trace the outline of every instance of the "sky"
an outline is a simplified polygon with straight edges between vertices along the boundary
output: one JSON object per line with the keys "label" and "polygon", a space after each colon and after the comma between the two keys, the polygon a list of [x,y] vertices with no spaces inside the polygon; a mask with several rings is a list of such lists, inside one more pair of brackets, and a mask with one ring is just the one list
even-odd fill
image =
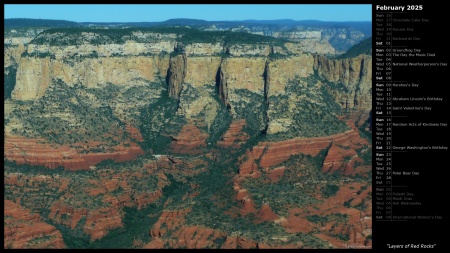
{"label": "sky", "polygon": [[305,20],[338,21],[371,21],[371,4],[365,4],[356,5],[306,4],[214,4],[168,4],[149,4],[145,5],[139,4],[95,5],[79,4],[75,5],[71,4],[4,4],[4,18],[26,18],[49,19],[65,20],[79,22],[144,22],[163,21],[175,18],[185,18],[200,19],[210,21],[226,21],[253,19],[258,20],[269,20],[282,19]]}

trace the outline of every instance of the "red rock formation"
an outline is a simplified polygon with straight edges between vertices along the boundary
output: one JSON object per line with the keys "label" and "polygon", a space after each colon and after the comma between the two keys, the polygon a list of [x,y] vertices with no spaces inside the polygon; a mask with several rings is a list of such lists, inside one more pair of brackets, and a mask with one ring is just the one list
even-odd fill
{"label": "red rock formation", "polygon": [[[371,185],[366,185],[359,183],[353,182],[341,186],[336,195],[325,199],[317,204],[303,208],[296,208],[289,210],[290,215],[286,219],[281,222],[281,225],[286,228],[286,231],[291,233],[302,232],[304,233],[312,231],[315,229],[325,233],[315,234],[318,238],[329,242],[334,247],[341,248],[345,246],[343,243],[362,246],[366,246],[366,237],[371,234],[372,222],[371,218],[372,210],[369,193],[371,192]],[[305,217],[316,215],[323,217],[337,213],[347,215],[347,221],[338,223],[332,220],[323,225],[310,222]],[[366,208],[362,211],[352,207],[360,203],[362,199],[366,199]],[[344,242],[334,236],[343,234],[349,235],[350,241]],[[344,203],[350,203],[350,208],[345,206]]]}
{"label": "red rock formation", "polygon": [[191,211],[190,209],[184,209],[186,210],[167,211],[163,211],[157,222],[155,223],[150,231],[150,236],[151,234],[152,238],[157,238],[162,236],[167,231],[162,229],[161,228],[162,223],[163,224],[167,225],[167,229],[171,230],[172,229],[176,227],[178,227],[184,224],[185,219],[184,218],[185,214]]}
{"label": "red rock formation", "polygon": [[295,216],[295,213],[291,212],[289,216],[286,219],[280,220],[280,224],[286,229],[286,232],[293,233],[307,233],[311,232],[314,228],[314,225],[304,218]]}
{"label": "red rock formation", "polygon": [[287,160],[292,155],[301,153],[314,156],[318,154],[322,150],[330,146],[332,142],[338,145],[344,146],[354,150],[368,144],[366,140],[361,138],[357,132],[353,130],[348,130],[346,132],[329,136],[303,139],[294,139],[277,142],[261,142],[250,151],[248,150],[245,155],[240,158],[240,167],[239,174],[242,176],[246,176],[250,175],[257,178],[259,175],[257,168],[256,160],[260,160],[259,165],[264,168],[269,168]]}
{"label": "red rock formation", "polygon": [[237,194],[236,196],[236,200],[237,200],[241,203],[241,207],[240,211],[241,215],[246,215],[250,213],[255,213],[256,211],[255,205],[253,201],[248,194],[247,190],[245,189],[240,189]]}
{"label": "red rock formation", "polygon": [[[109,231],[123,226],[122,221],[122,217],[123,215],[117,206],[103,207],[93,210],[88,210],[84,208],[77,208],[65,205],[65,204],[58,201],[52,205],[49,217],[52,220],[57,223],[65,225],[75,230],[75,228],[82,217],[87,217],[83,228],[83,232],[91,236],[91,240],[99,239],[106,235]],[[61,218],[65,214],[65,219]]]}
{"label": "red rock formation", "polygon": [[284,170],[285,172],[286,168],[285,166],[281,166],[267,172],[267,176],[271,181],[271,182],[275,183],[279,181],[282,177],[284,174]]}
{"label": "red rock formation", "polygon": [[152,203],[161,197],[162,197],[162,192],[160,189],[154,192],[147,192],[141,193],[135,196],[135,200],[137,204],[138,209],[140,209],[145,206]]}
{"label": "red rock formation", "polygon": [[55,147],[45,143],[45,139],[29,139],[17,136],[11,136],[5,135],[4,148],[4,157],[8,160],[14,161],[18,164],[43,165],[53,169],[62,166],[70,169],[83,168],[87,169],[89,165],[87,163],[76,151],[66,146],[57,146]]}
{"label": "red rock formation", "polygon": [[228,147],[239,148],[245,141],[249,139],[249,135],[246,132],[242,131],[244,127],[246,123],[247,122],[243,119],[237,121],[233,121],[230,125],[229,129],[226,131],[221,140],[217,142],[217,145],[221,147]]}
{"label": "red rock formation", "polygon": [[256,213],[256,217],[258,218],[260,222],[265,221],[274,221],[279,218],[277,214],[275,214],[267,203],[266,203],[264,204],[263,204],[260,210]]}
{"label": "red rock formation", "polygon": [[267,146],[268,146],[267,150],[261,158],[260,163],[260,167],[270,167],[278,164],[288,159],[292,155],[301,153],[314,156],[318,154],[323,149],[327,148],[332,141],[337,144],[351,148],[356,149],[368,144],[366,140],[361,138],[357,132],[353,130],[348,130],[346,132],[328,136],[303,139],[294,139],[277,142],[262,142],[252,149],[262,150]]}
{"label": "red rock formation", "polygon": [[188,124],[183,126],[179,134],[175,137],[170,146],[171,152],[182,154],[199,154],[203,152],[201,148],[206,147],[206,140],[209,134],[201,132],[199,128],[192,124]]}
{"label": "red rock formation", "polygon": [[228,236],[225,242],[222,246],[221,248],[224,249],[246,249],[257,248],[257,243],[246,239],[238,236]]}
{"label": "red rock formation", "polygon": [[[150,231],[150,233],[152,240],[143,247],[150,249],[157,248],[186,248],[190,249],[207,248],[216,248],[219,246],[223,249],[241,249],[258,248],[298,248],[302,246],[302,243],[279,245],[275,244],[271,245],[263,243],[259,243],[237,235],[230,235],[224,232],[210,228],[208,228],[197,226],[187,226],[185,220],[185,216],[191,209],[183,209],[185,210],[167,211],[163,211],[157,222],[153,226]],[[271,212],[270,207],[266,206],[261,209],[262,217],[269,217],[266,215]],[[221,246],[216,244],[215,240],[220,238],[226,240]],[[271,219],[276,217],[274,216],[270,214]],[[285,242],[282,237],[281,241]],[[166,235],[170,233],[170,237]]]}
{"label": "red rock formation", "polygon": [[14,161],[18,164],[41,165],[54,169],[60,166],[70,170],[88,170],[90,166],[95,165],[104,160],[111,159],[119,162],[133,160],[139,155],[143,155],[144,153],[140,147],[134,143],[130,143],[129,147],[121,146],[121,145],[113,147],[114,151],[106,153],[93,153],[81,154],[80,151],[65,145],[56,145],[47,143],[44,139],[29,139],[22,137],[5,135],[4,150],[4,157],[8,160]]}
{"label": "red rock formation", "polygon": [[86,219],[86,222],[83,228],[83,232],[91,236],[91,240],[96,240],[101,238],[106,235],[108,231],[116,228],[123,227],[122,220],[122,215],[118,209],[112,208],[101,208],[97,210],[90,211]]}
{"label": "red rock formation", "polygon": [[133,160],[138,156],[144,154],[144,152],[138,145],[134,143],[130,143],[130,147],[125,147],[120,145],[113,147],[114,151],[113,152],[105,153],[95,153],[81,154],[80,156],[85,159],[87,163],[89,166],[94,165],[102,161],[109,159],[111,159],[118,162],[123,162]]}
{"label": "red rock formation", "polygon": [[[144,248],[161,248],[166,243],[172,248],[178,248],[182,247],[191,248],[203,248],[212,246],[213,240],[223,235],[216,230],[194,226],[192,227],[185,225],[185,216],[191,209],[183,209],[185,210],[167,211],[163,211],[157,222],[153,226],[150,231],[152,239]],[[163,238],[167,231],[171,231],[171,237],[163,240]]]}
{"label": "red rock formation", "polygon": [[257,146],[258,148],[254,147],[251,151],[249,150],[242,156],[239,159],[240,164],[239,167],[239,175],[244,176],[251,176],[255,177],[259,176],[260,172],[258,170],[258,165],[256,164],[256,160],[260,159],[262,154],[263,154],[264,149]]}
{"label": "red rock formation", "polygon": [[[65,205],[64,203],[56,202],[52,205],[49,218],[55,222],[69,227],[74,230],[75,228],[82,217],[86,218],[85,224],[83,226],[83,232],[90,236],[92,240],[100,239],[108,233],[108,231],[121,227],[123,227],[122,220],[123,215],[117,206],[105,207],[101,207],[98,209],[92,210],[88,210],[84,208],[77,208]],[[63,215],[66,217],[63,220]]]}
{"label": "red rock formation", "polygon": [[214,240],[221,237],[225,237],[226,235],[219,231],[210,228],[206,228],[197,226],[191,227],[182,227],[179,231],[175,233],[178,238],[178,245],[181,247],[185,247],[189,249],[199,249],[203,248],[214,247]]}
{"label": "red rock formation", "polygon": [[[71,229],[75,229],[75,228],[79,221],[82,217],[86,217],[88,213],[88,210],[84,208],[76,208],[65,205],[59,202],[55,202],[52,206],[48,218],[60,224],[62,224],[71,227]],[[65,215],[69,217],[70,219],[63,220],[61,215]]]}
{"label": "red rock formation", "polygon": [[17,204],[9,200],[4,200],[4,248],[11,248],[15,249],[22,248],[32,248],[36,249],[43,248],[66,248],[60,231],[53,226],[41,221],[41,218],[39,214],[33,213]]}
{"label": "red rock formation", "polygon": [[341,147],[340,148],[337,144],[333,143],[328,151],[327,155],[324,160],[323,165],[322,171],[332,173],[337,170],[343,170],[346,175],[350,174],[354,174],[353,171],[348,171],[350,170],[349,166],[347,170],[345,170],[345,166],[349,164],[349,162],[357,157],[356,152],[355,150],[351,149],[345,149]]}
{"label": "red rock formation", "polygon": [[[236,198],[244,204],[243,199],[252,200],[246,189],[241,188],[241,182],[246,178],[260,174],[260,170],[265,172],[267,177],[264,182],[277,182],[284,174],[286,166],[270,169],[288,159],[292,155],[301,153],[315,156],[322,150],[330,147],[324,161],[324,172],[331,172],[338,169],[346,175],[355,174],[362,172],[366,173],[370,166],[356,166],[356,163],[362,163],[355,150],[368,145],[367,141],[360,136],[354,124],[352,129],[342,133],[329,136],[304,139],[295,139],[277,142],[263,142],[254,147],[239,158],[240,172],[233,179],[233,188],[236,192]],[[363,200],[370,199],[368,195],[369,189],[361,190],[362,184],[353,182],[340,184],[340,189],[335,195],[313,205],[302,208],[289,209],[289,216],[279,218],[273,212],[269,212],[267,207],[263,207],[255,215],[264,221],[264,213],[267,213],[267,219],[283,226],[288,233],[308,233],[314,231],[325,231],[323,239],[340,248],[343,242],[329,235],[332,226],[341,226],[342,222],[336,225],[330,224],[322,225],[308,221],[307,216],[317,215],[322,217],[336,213],[348,215],[348,222],[351,232],[348,237],[358,245],[368,245],[372,242],[366,239],[371,233],[371,203],[366,201],[364,211],[344,206],[348,201],[352,207],[360,204]],[[233,248],[237,245],[234,239],[229,238],[226,243],[228,248]],[[261,242],[256,246],[264,248],[273,247],[265,242]],[[290,248],[295,245],[283,245]],[[336,230],[336,235],[343,232]],[[295,247],[304,247],[300,244]],[[354,117],[350,120],[354,123]],[[317,198],[322,198],[318,194]]]}
{"label": "red rock formation", "polygon": [[153,238],[150,242],[143,246],[145,247],[142,248],[147,249],[162,249],[164,246],[164,241],[162,239],[158,238]]}

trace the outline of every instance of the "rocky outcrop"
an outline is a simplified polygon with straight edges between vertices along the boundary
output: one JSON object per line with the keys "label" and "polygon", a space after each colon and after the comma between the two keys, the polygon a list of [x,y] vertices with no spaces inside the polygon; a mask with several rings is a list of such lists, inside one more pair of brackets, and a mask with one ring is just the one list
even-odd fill
{"label": "rocky outcrop", "polygon": [[258,218],[260,222],[265,221],[274,221],[278,219],[279,218],[278,215],[273,212],[269,205],[270,204],[264,203],[266,204],[263,204],[260,210],[256,213],[256,217]]}
{"label": "rocky outcrop", "polygon": [[280,167],[275,168],[272,170],[268,170],[267,172],[267,176],[270,180],[271,182],[275,183],[279,181],[283,176],[286,169],[285,165]]}
{"label": "rocky outcrop", "polygon": [[258,244],[257,243],[238,236],[228,236],[224,244],[222,245],[221,249],[256,249]]}
{"label": "rocky outcrop", "polygon": [[270,68],[269,62],[267,61],[265,65],[263,76],[264,80],[264,97],[265,103],[263,103],[267,106],[269,106],[269,102],[268,98],[269,94],[271,77]]}
{"label": "rocky outcrop", "polygon": [[182,127],[180,132],[177,136],[173,137],[170,146],[171,151],[175,153],[184,154],[197,154],[202,153],[202,148],[206,147],[206,141],[208,134],[201,131],[198,127],[193,124],[187,124]]}
{"label": "rocky outcrop", "polygon": [[112,230],[123,226],[122,220],[122,216],[119,210],[112,208],[101,208],[103,209],[94,210],[90,212],[86,219],[86,222],[83,228],[83,232],[90,235],[91,240],[96,240],[101,238],[106,235],[109,230]]}
{"label": "rocky outcrop", "polygon": [[[257,243],[242,237],[228,234],[219,230],[197,226],[190,226],[185,224],[185,215],[191,210],[187,209],[182,210],[163,211],[159,219],[153,226],[150,232],[152,239],[144,248],[161,248],[165,247],[172,248],[186,248],[190,249],[209,248],[220,248],[224,249],[237,248],[257,248]],[[221,240],[225,242],[221,244],[217,242]],[[170,233],[170,237],[164,236]]]}
{"label": "rocky outcrop", "polygon": [[328,173],[332,173],[338,170],[339,171],[346,175],[353,175],[357,173],[354,169],[355,162],[364,163],[357,155],[356,150],[348,148],[344,148],[337,144],[333,143],[330,147],[324,160],[323,165],[322,171]]}
{"label": "rocky outcrop", "polygon": [[180,55],[176,55],[175,57],[171,57],[169,65],[169,68],[167,72],[167,83],[169,92],[169,96],[176,99],[179,99],[180,94],[182,89],[183,89],[183,85],[186,74],[187,66],[187,57],[184,53]]}
{"label": "rocky outcrop", "polygon": [[[144,248],[162,248],[166,246],[170,248],[186,248],[190,249],[209,248],[217,248],[218,246],[215,241],[219,238],[226,238],[226,233],[214,229],[197,226],[192,226],[186,225],[185,215],[192,210],[188,209],[183,209],[181,210],[167,210],[163,211],[158,220],[153,226],[150,231],[152,239],[149,243],[144,246]],[[170,237],[164,236],[169,233]]]}
{"label": "rocky outcrop", "polygon": [[372,103],[371,97],[372,77],[372,57],[364,54],[354,58],[344,59],[329,59],[322,55],[316,55],[314,59],[314,70],[317,71],[318,75],[323,77],[329,81],[336,84],[340,84],[344,87],[340,90],[339,87],[329,89],[329,92],[335,96],[336,100],[340,103],[342,107],[347,109],[370,110]]}
{"label": "rocky outcrop", "polygon": [[249,158],[240,164],[240,174],[245,174],[253,171],[255,166],[254,161],[256,159],[260,159],[259,166],[266,168],[276,165],[288,159],[292,155],[298,154],[300,153],[308,155],[316,156],[320,151],[329,147],[331,142],[351,148],[356,149],[368,144],[366,140],[361,138],[357,132],[353,130],[348,130],[346,132],[325,137],[305,138],[301,139],[301,138],[277,142],[261,142],[245,155]]}
{"label": "rocky outcrop", "polygon": [[253,149],[251,150],[247,150],[245,155],[241,156],[239,159],[239,175],[244,176],[246,176],[259,177],[260,173],[258,169],[258,165],[256,162],[261,159],[261,157],[265,151],[264,148],[257,146],[258,147],[253,147]]}
{"label": "rocky outcrop", "polygon": [[122,219],[123,215],[116,206],[98,208],[100,209],[91,210],[84,208],[79,208],[68,206],[63,203],[55,202],[52,206],[48,218],[56,223],[64,225],[74,230],[83,216],[85,218],[85,222],[83,225],[83,232],[90,236],[91,241],[100,239],[106,235],[109,231],[123,226]]}
{"label": "rocky outcrop", "polygon": [[243,129],[246,123],[247,122],[243,119],[237,121],[233,121],[230,125],[229,129],[224,133],[221,139],[217,142],[217,146],[222,147],[232,147],[237,148],[241,146],[250,137]]}
{"label": "rocky outcrop", "polygon": [[228,106],[229,106],[228,93],[228,84],[223,71],[222,68],[222,63],[221,61],[221,65],[217,71],[216,78],[216,84],[218,92],[219,99],[223,102],[222,103]]}
{"label": "rocky outcrop", "polygon": [[10,200],[4,200],[4,249],[16,249],[23,248],[42,249],[53,248],[57,249],[66,248],[60,231],[47,223],[41,221],[41,218],[39,214],[33,213]]}
{"label": "rocky outcrop", "polygon": [[[73,230],[77,227],[78,223],[84,216],[85,222],[82,226],[83,232],[90,236],[91,240],[95,240],[100,239],[106,235],[109,231],[123,226],[122,221],[122,216],[123,216],[117,207],[106,207],[94,210],[89,210],[85,208],[77,208],[69,206],[56,202],[51,208],[49,218],[55,222],[66,226]],[[66,218],[62,218],[63,214]]]}

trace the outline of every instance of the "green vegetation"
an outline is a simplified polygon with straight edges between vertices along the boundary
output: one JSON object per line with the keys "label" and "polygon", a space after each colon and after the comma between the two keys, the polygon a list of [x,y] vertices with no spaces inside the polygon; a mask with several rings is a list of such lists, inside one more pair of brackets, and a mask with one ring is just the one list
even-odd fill
{"label": "green vegetation", "polygon": [[47,57],[51,59],[56,59],[54,54],[47,52],[43,52],[35,51],[31,53],[28,53],[28,52],[26,49],[21,55],[22,59],[24,57],[44,58],[48,58]]}
{"label": "green vegetation", "polygon": [[235,89],[234,91],[237,96],[242,98],[235,102],[231,101],[231,106],[235,109],[236,113],[234,116],[235,120],[242,119],[246,119],[246,124],[243,130],[249,134],[251,138],[252,137],[258,136],[265,130],[266,126],[265,111],[267,110],[267,106],[264,102],[264,97],[261,95],[250,91],[246,89]]}
{"label": "green vegetation", "polygon": [[148,205],[146,208],[139,210],[136,208],[124,207],[123,211],[125,214],[122,221],[123,221],[124,227],[115,229],[108,232],[105,236],[100,239],[94,241],[90,241],[90,237],[83,232],[83,228],[85,220],[80,220],[76,229],[73,230],[66,226],[54,222],[46,218],[46,222],[54,226],[61,231],[65,243],[68,248],[79,249],[85,249],[89,248],[94,249],[120,249],[135,248],[133,244],[133,240],[139,240],[147,243],[150,239],[149,231],[148,230],[157,220],[161,211],[160,202]]}
{"label": "green vegetation", "polygon": [[[244,187],[249,193],[257,206],[260,206],[264,203],[268,203],[274,212],[281,215],[287,215],[287,209],[311,205],[319,202],[315,197],[317,186],[321,186],[326,187],[327,184],[331,184],[335,179],[328,175],[321,172],[322,163],[325,156],[325,150],[314,157],[307,155],[300,154],[291,156],[288,160],[278,165],[287,167],[282,178],[276,183],[268,183],[263,180],[264,177],[256,179],[249,179],[244,181]],[[296,173],[301,173],[303,176],[299,179]]]}
{"label": "green vegetation", "polygon": [[326,249],[331,248],[328,243],[325,242],[316,237],[313,232],[309,232],[311,233],[297,233],[296,236],[297,238],[295,239],[301,242],[302,242],[305,247],[316,249]]}
{"label": "green vegetation", "polygon": [[211,144],[212,145],[216,144],[217,142],[223,135],[228,129],[232,121],[232,116],[231,112],[227,109],[223,102],[219,100],[217,93],[215,93],[212,96],[215,100],[218,105],[219,105],[217,109],[217,114],[209,129],[209,134],[207,139],[206,142]]}
{"label": "green vegetation", "polygon": [[175,136],[180,130],[185,121],[184,117],[176,114],[178,107],[178,100],[170,97],[166,88],[161,91],[160,98],[155,103],[151,104],[147,107],[142,108],[140,111],[140,131],[145,141],[141,145],[143,149],[155,153],[160,154],[168,152],[168,148],[171,142],[171,136]]}
{"label": "green vegetation", "polygon": [[339,189],[340,188],[336,185],[331,185],[329,184],[325,186],[322,190],[322,194],[324,198],[326,198],[336,195],[336,193]]}
{"label": "green vegetation", "polygon": [[[87,41],[92,44],[107,44],[111,43],[122,44],[128,40],[132,40],[144,43],[157,41],[161,39],[159,36],[150,36],[147,38],[142,38],[133,34],[135,32],[167,34],[174,34],[178,35],[175,40],[184,44],[199,43],[222,43],[226,45],[245,44],[260,44],[283,45],[285,41],[272,37],[245,33],[226,31],[204,31],[192,28],[180,27],[172,27],[151,27],[145,28],[139,27],[120,29],[115,28],[111,29],[72,28],[54,28],[45,30],[37,37],[30,42],[32,44],[47,44],[57,46],[80,45]],[[92,33],[96,35],[89,39],[82,33]],[[65,34],[61,37],[59,34]]]}
{"label": "green vegetation", "polygon": [[306,219],[311,222],[319,224],[322,226],[323,226],[328,222],[347,222],[349,217],[347,214],[335,213],[324,216],[313,215],[311,216],[307,216]]}
{"label": "green vegetation", "polygon": [[[73,145],[79,148],[84,147],[85,152],[106,152],[110,147],[129,140],[129,136],[125,129],[124,121],[139,127],[141,117],[139,111],[158,100],[161,89],[161,84],[137,79],[133,81],[147,84],[136,86],[117,85],[108,83],[98,88],[87,88],[78,84],[71,86],[56,78],[50,85],[42,98],[28,102],[14,101],[14,108],[11,114],[5,120],[15,120],[22,123],[23,127],[11,129],[13,133],[32,138],[43,138],[52,143]],[[98,141],[107,145],[103,147],[82,145],[90,141]],[[114,108],[121,107],[120,113]]]}
{"label": "green vegetation", "polygon": [[372,37],[370,37],[363,40],[351,47],[348,51],[343,54],[336,57],[336,59],[342,59],[353,58],[359,55],[363,54],[367,55],[371,55],[372,51]]}
{"label": "green vegetation", "polygon": [[349,129],[347,125],[336,117],[342,114],[342,108],[336,103],[334,98],[324,86],[318,87],[317,83],[322,80],[318,76],[312,75],[305,78],[297,78],[290,80],[286,86],[286,94],[269,97],[270,110],[268,116],[271,121],[281,118],[291,119],[291,123],[286,127],[286,131],[271,134],[267,136],[268,140],[281,140],[299,137],[312,137],[325,136],[343,132]]}
{"label": "green vegetation", "polygon": [[350,238],[348,234],[333,234],[333,236],[338,238],[339,239],[343,241],[347,241],[351,239]]}
{"label": "green vegetation", "polygon": [[[98,107],[91,106],[92,99],[81,86],[70,87],[59,79],[55,79],[52,83],[43,97],[24,107],[15,109],[11,116],[23,122],[24,129],[12,131],[23,131],[17,133],[32,138],[37,138],[42,137],[53,143],[62,144],[72,144],[91,141],[107,142],[110,145],[116,145],[126,140],[127,136],[123,124],[114,113],[110,105],[104,103]],[[104,89],[105,94],[109,94]]]}

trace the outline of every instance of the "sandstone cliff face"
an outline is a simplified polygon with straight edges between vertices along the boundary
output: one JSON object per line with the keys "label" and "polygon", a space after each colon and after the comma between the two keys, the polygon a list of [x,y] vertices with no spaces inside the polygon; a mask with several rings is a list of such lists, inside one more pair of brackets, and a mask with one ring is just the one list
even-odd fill
{"label": "sandstone cliff face", "polygon": [[309,54],[302,54],[295,57],[291,57],[283,59],[276,59],[269,62],[268,65],[270,71],[267,76],[270,80],[270,89],[268,93],[268,97],[286,93],[285,89],[288,81],[297,77],[306,77],[314,73],[313,68],[313,56]]}
{"label": "sandstone cliff face", "polygon": [[372,60],[371,56],[362,55],[355,58],[336,60],[331,60],[318,54],[314,59],[314,69],[319,75],[332,82],[341,84],[345,87],[345,91],[334,90],[330,90],[330,93],[332,93],[344,108],[348,108],[360,110],[370,110],[372,102],[371,97],[372,75]]}
{"label": "sandstone cliff face", "polygon": [[26,48],[24,44],[20,43],[21,44],[11,44],[11,45],[4,48],[4,68],[6,68],[10,66],[14,66],[17,67],[18,63],[20,63],[21,54],[26,50]]}
{"label": "sandstone cliff face", "polygon": [[[186,71],[186,75],[184,81],[189,84],[196,88],[199,88],[206,85],[214,85],[216,82],[216,75],[220,66],[222,58],[215,56],[198,56],[196,57],[189,57]],[[186,53],[188,50],[186,48]]]}
{"label": "sandstone cliff face", "polygon": [[142,78],[148,81],[154,81],[159,80],[159,74],[164,72],[168,67],[168,59],[157,57],[117,57],[95,58],[88,58],[77,63],[61,60],[53,60],[46,58],[23,57],[17,71],[17,80],[15,88],[12,94],[12,99],[23,100],[32,100],[37,99],[43,96],[50,83],[54,79],[60,79],[69,85],[80,84],[88,88],[101,87],[102,84],[111,83],[118,85],[126,85],[128,86],[139,85],[136,79]]}
{"label": "sandstone cliff face", "polygon": [[303,41],[305,45],[321,44],[325,46],[322,51],[318,51],[310,50],[313,48],[309,48],[308,52],[315,52],[327,54],[331,53],[332,54],[342,52],[366,37],[363,33],[352,28],[333,28],[313,28],[299,29],[295,31],[290,31],[274,32],[271,36],[279,38],[284,38],[302,43]]}
{"label": "sandstone cliff face", "polygon": [[[183,48],[185,53],[175,56],[169,60],[169,56],[157,56],[161,52],[170,52],[174,46],[174,41],[165,46],[156,43],[152,49],[148,48],[142,43],[128,42],[123,45],[116,44],[106,45],[91,45],[62,47],[30,44],[25,49],[28,55],[39,53],[52,55],[47,57],[25,57],[18,62],[17,81],[12,97],[19,100],[30,100],[42,97],[52,79],[60,79],[69,85],[80,84],[88,88],[99,87],[103,84],[108,83],[119,85],[139,85],[135,80],[140,78],[150,81],[158,81],[166,76],[171,96],[178,98],[184,81],[196,87],[217,83],[220,97],[225,104],[237,99],[231,90],[236,89],[245,89],[258,94],[264,94],[264,89],[265,57],[271,49],[265,46],[245,46],[241,48],[235,46],[228,50],[239,49],[234,55],[242,57],[223,58],[212,56],[218,49],[218,45],[201,43],[190,45]],[[344,108],[367,109],[371,106],[370,88],[371,84],[371,56],[365,56],[341,60],[330,60],[324,56],[318,55],[314,56],[300,52],[295,56],[270,61],[270,76],[272,90],[268,96],[283,93],[287,81],[295,77],[305,77],[312,74],[316,71],[320,76],[331,82],[344,84],[346,91],[330,91]],[[255,58],[249,58],[244,52],[251,52],[256,49],[254,56],[260,56]],[[200,50],[194,55],[194,49]],[[151,54],[144,57],[144,53]],[[11,57],[18,60],[18,57]]]}

